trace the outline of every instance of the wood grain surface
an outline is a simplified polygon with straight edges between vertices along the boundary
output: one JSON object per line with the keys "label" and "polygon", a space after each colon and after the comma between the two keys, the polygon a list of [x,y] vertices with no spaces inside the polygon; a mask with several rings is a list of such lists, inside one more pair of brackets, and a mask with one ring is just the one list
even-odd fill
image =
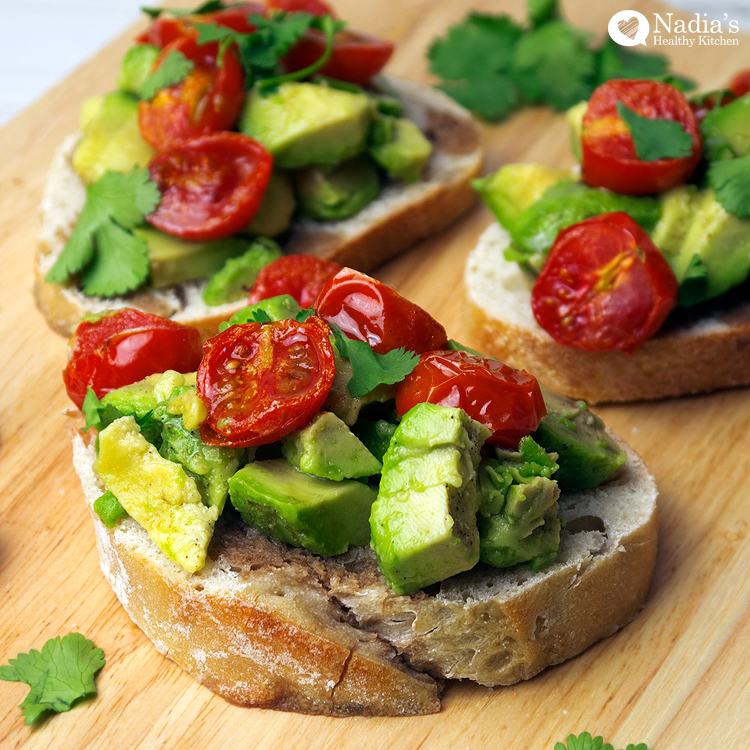
{"label": "wood grain surface", "polygon": [[[0,748],[297,748],[412,750],[418,748],[550,750],[571,732],[601,734],[617,748],[643,741],[653,750],[682,750],[695,747],[746,748],[750,721],[750,485],[750,391],[743,389],[658,403],[599,408],[606,421],[640,452],[660,485],[660,549],[652,592],[641,616],[626,628],[572,660],[516,687],[491,690],[467,684],[448,684],[441,714],[417,718],[331,719],[238,708],[213,695],[161,655],[130,621],[100,574],[92,529],[72,467],[62,410],[68,406],[60,378],[67,342],[50,331],[34,307],[30,290],[38,203],[53,148],[75,128],[82,99],[110,89],[122,54],[133,34],[131,30],[0,131],[0,236],[2,264],[0,276],[0,663],[51,638],[78,629],[104,649],[108,663],[98,677],[99,696],[33,730],[26,727],[17,706],[26,695],[25,685],[0,682]],[[462,326],[462,273],[466,255],[491,216],[479,206],[462,221],[383,268],[379,276],[438,316],[455,339],[471,340]],[[428,82],[424,54],[431,40],[468,10],[462,0],[338,0],[336,8],[354,26],[397,41],[390,71]],[[527,109],[500,126],[485,126],[488,171],[507,161],[537,161],[553,165],[571,164],[565,119],[546,109]],[[739,47],[670,47],[674,69],[697,78],[704,89],[717,88],[737,69],[746,65],[750,38],[741,36]],[[609,19],[623,4],[570,0],[563,4],[567,18],[601,36]],[[473,2],[474,8],[522,14],[522,2]],[[670,10],[650,2],[636,0],[627,6],[645,13]]]}

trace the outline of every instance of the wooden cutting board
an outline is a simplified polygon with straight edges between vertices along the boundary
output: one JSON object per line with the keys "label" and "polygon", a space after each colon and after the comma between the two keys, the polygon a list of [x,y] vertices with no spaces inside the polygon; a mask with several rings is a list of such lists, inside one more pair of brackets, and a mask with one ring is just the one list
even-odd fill
{"label": "wooden cutting board", "polygon": [[[0,244],[0,592],[1,596],[0,662],[77,629],[105,650],[107,664],[98,677],[99,697],[30,731],[16,706],[26,695],[25,685],[0,682],[0,745],[4,748],[294,748],[320,749],[513,748],[548,750],[572,732],[600,734],[617,748],[643,741],[653,750],[682,750],[687,747],[746,748],[750,710],[750,490],[750,391],[742,389],[705,396],[599,409],[606,421],[641,453],[660,486],[660,549],[653,588],[645,610],[635,622],[582,655],[514,688],[490,690],[467,684],[448,684],[440,715],[400,719],[333,719],[238,708],[213,695],[161,655],[130,621],[100,574],[92,529],[71,464],[62,410],[68,405],[60,379],[67,343],[48,329],[31,298],[36,209],[53,149],[75,126],[83,98],[111,89],[121,56],[134,33],[132,29],[0,131]],[[491,216],[479,206],[466,219],[382,269],[379,276],[435,314],[457,340],[470,340],[461,322],[461,279],[465,257]],[[390,71],[427,82],[424,53],[432,39],[467,11],[462,0],[338,0],[337,9],[353,26],[397,41]],[[485,126],[488,171],[508,161],[537,161],[553,165],[571,164],[565,119],[546,109],[527,109],[501,126]],[[705,90],[716,88],[747,62],[750,38],[739,35],[739,47],[667,47],[677,72],[694,76]],[[567,18],[601,36],[619,3],[572,0],[564,4]],[[481,10],[523,13],[522,1],[472,3]],[[645,0],[628,4],[646,14],[671,10]]]}

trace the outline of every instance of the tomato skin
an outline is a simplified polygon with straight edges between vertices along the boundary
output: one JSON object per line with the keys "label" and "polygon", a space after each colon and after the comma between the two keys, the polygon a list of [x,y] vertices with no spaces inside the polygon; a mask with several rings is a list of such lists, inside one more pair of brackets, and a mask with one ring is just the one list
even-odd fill
{"label": "tomato skin", "polygon": [[202,358],[201,336],[198,329],[133,309],[125,308],[112,312],[105,312],[101,317],[82,321],[71,338],[68,349],[68,359],[63,378],[68,395],[78,408],[82,407],[88,387],[92,387],[98,398],[115,389],[139,381],[151,374],[171,369],[183,373],[196,371]]}
{"label": "tomato skin", "polygon": [[253,33],[257,28],[249,22],[248,15],[258,15],[265,16],[267,11],[266,7],[262,3],[247,2],[240,5],[232,7],[206,14],[196,15],[191,17],[193,24],[206,23],[215,23],[220,26],[224,26],[240,33]]}
{"label": "tomato skin", "polygon": [[447,345],[447,335],[444,327],[425,310],[402,297],[398,293],[375,279],[349,268],[344,268],[325,284],[313,306],[319,316],[327,322],[337,325],[348,338],[368,342],[376,353],[384,354],[399,347],[419,353],[442,348]]}
{"label": "tomato skin", "polygon": [[272,170],[272,158],[263,145],[247,136],[237,133],[223,132],[175,143],[153,157],[149,164],[149,175],[159,186],[162,196],[156,211],[146,218],[151,224],[168,233],[189,240],[212,240],[230,236],[245,228],[259,208]]}
{"label": "tomato skin", "polygon": [[334,355],[329,339],[330,331],[323,321],[313,316],[303,322],[284,320],[271,323],[251,323],[233,326],[205,342],[203,359],[197,373],[197,392],[208,407],[209,417],[200,435],[211,444],[245,447],[274,442],[307,422],[319,411],[329,392],[335,372]]}
{"label": "tomato skin", "polygon": [[[582,177],[587,184],[630,195],[644,195],[663,191],[683,183],[691,176],[701,157],[703,148],[699,127],[690,105],[682,93],[669,84],[646,80],[616,79],[599,86],[591,96],[583,121],[582,142]],[[616,107],[618,100],[642,116],[676,120],[692,138],[692,151],[690,157],[642,161],[636,154],[632,137],[624,120],[620,117]]]}
{"label": "tomato skin", "polygon": [[[336,33],[332,55],[318,73],[322,75],[360,85],[365,83],[382,70],[390,58],[394,48],[394,43],[350,30],[344,30]],[[301,70],[315,63],[323,54],[326,48],[326,37],[320,30],[308,29],[300,41],[295,44],[284,59],[284,66],[291,72]]]}
{"label": "tomato skin", "polygon": [[517,448],[521,439],[535,430],[546,413],[546,409],[540,387],[535,378],[523,370],[515,370],[493,358],[478,356],[462,351],[433,351],[422,354],[414,370],[398,386],[396,393],[396,408],[401,417],[418,403],[427,402],[443,406],[461,408],[471,417],[488,427],[493,432],[487,442],[513,450]]}
{"label": "tomato skin", "polygon": [[174,142],[232,128],[238,117],[244,100],[243,71],[234,51],[230,48],[225,51],[221,67],[217,63],[219,48],[218,41],[198,46],[196,32],[179,37],[164,48],[155,62],[153,70],[157,69],[172,50],[180,52],[196,65],[181,82],[158,91],[152,99],[140,101],[138,107],[138,122],[141,135],[158,152]]}
{"label": "tomato skin", "polygon": [[335,13],[329,4],[320,0],[267,0],[267,6],[270,8],[280,10],[287,12],[305,12],[310,14],[319,16],[324,15],[330,15],[335,17]]}
{"label": "tomato skin", "polygon": [[674,273],[646,233],[628,214],[617,212],[594,217],[561,230],[532,289],[532,309],[537,322],[560,344],[587,351],[608,351],[616,348],[630,354],[658,330],[676,303],[678,284]]}
{"label": "tomato skin", "polygon": [[145,43],[154,45],[163,48],[178,38],[189,33],[189,25],[182,19],[171,17],[161,14],[153,21],[147,30],[136,38],[136,43]]}
{"label": "tomato skin", "polygon": [[261,269],[249,294],[248,304],[254,304],[262,300],[279,295],[286,294],[291,295],[303,309],[311,306],[328,280],[343,268],[337,263],[306,254],[297,254],[280,257]]}
{"label": "tomato skin", "polygon": [[729,89],[735,97],[740,97],[750,92],[750,69],[744,69],[735,74],[730,81],[728,87]]}

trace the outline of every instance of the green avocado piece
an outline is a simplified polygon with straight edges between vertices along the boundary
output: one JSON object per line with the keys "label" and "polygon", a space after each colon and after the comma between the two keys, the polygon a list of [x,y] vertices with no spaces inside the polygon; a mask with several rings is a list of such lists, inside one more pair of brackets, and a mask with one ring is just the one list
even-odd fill
{"label": "green avocado piece", "polygon": [[750,93],[745,95],[724,106],[716,108],[707,113],[701,123],[701,128],[707,158],[711,161],[721,160],[750,154]]}
{"label": "green avocado piece", "polygon": [[247,228],[247,233],[269,237],[274,237],[286,231],[289,227],[296,207],[296,203],[291,179],[289,174],[273,169],[260,206]]}
{"label": "green avocado piece", "polygon": [[295,169],[314,165],[329,166],[354,156],[364,150],[372,112],[371,100],[366,95],[306,82],[285,82],[271,93],[261,93],[257,87],[249,93],[239,120],[239,130],[263,143],[273,156],[275,167],[285,169]]}
{"label": "green avocado piece", "polygon": [[379,474],[382,468],[381,464],[354,434],[344,422],[331,412],[319,412],[308,424],[284,437],[282,441],[282,454],[296,468],[303,472],[334,481],[364,477]]}
{"label": "green avocado piece", "polygon": [[113,406],[122,414],[134,414],[139,417],[144,417],[147,413],[155,408],[158,402],[154,389],[156,383],[161,379],[161,374],[153,374],[138,382],[129,385],[123,386],[104,395],[101,400],[101,404]]}
{"label": "green avocado piece", "polygon": [[593,488],[610,478],[627,460],[627,455],[606,432],[602,420],[591,412],[583,401],[574,401],[551,390],[540,384],[548,413],[541,421],[536,431],[530,436],[549,453],[556,453],[559,467],[554,476],[562,492],[577,492]]}
{"label": "green avocado piece", "polygon": [[583,119],[588,106],[588,101],[582,101],[572,107],[565,112],[570,132],[570,137],[571,151],[578,162],[582,162],[582,139]]}
{"label": "green avocado piece", "polygon": [[397,425],[384,419],[375,420],[364,418],[359,418],[352,427],[352,431],[376,459],[382,463],[383,458],[389,446]]}
{"label": "green avocado piece", "polygon": [[124,55],[116,82],[118,89],[137,96],[143,83],[150,73],[157,58],[161,51],[158,46],[147,44],[137,44],[129,48]]}
{"label": "green avocado piece", "polygon": [[237,237],[231,237],[210,241],[186,241],[151,227],[144,226],[132,229],[135,235],[144,240],[147,246],[150,269],[150,279],[153,287],[160,288],[199,278],[207,277],[219,270],[229,258],[239,256],[247,250],[251,242]]}
{"label": "green avocado piece", "polygon": [[135,166],[146,167],[155,150],[141,137],[138,125],[138,101],[134,96],[122,91],[114,91],[96,100],[85,103],[82,109],[81,126],[83,136],[76,145],[72,157],[73,168],[85,183],[92,183],[99,179],[107,170],[128,172]]}
{"label": "green avocado piece", "polygon": [[295,299],[289,295],[278,295],[245,307],[233,314],[229,320],[219,324],[219,332],[223,332],[232,325],[239,325],[251,322],[270,322],[290,319],[294,319],[301,309]]}
{"label": "green avocado piece", "polygon": [[[681,252],[692,219],[700,199],[697,187],[692,185],[683,185],[662,193],[659,197],[661,204],[661,217],[650,233],[651,239],[667,260],[677,276],[680,263],[677,259]],[[678,275],[678,283],[683,280]]]}
{"label": "green avocado piece", "polygon": [[398,594],[407,594],[473,567],[479,559],[479,536],[476,516],[479,505],[476,472],[479,464],[481,447],[490,431],[459,409],[421,403],[406,413],[395,432],[383,459],[383,470],[377,499],[372,508],[371,520],[371,545],[377,557],[379,567],[390,587]]}
{"label": "green avocado piece", "polygon": [[433,151],[433,146],[413,121],[403,118],[394,118],[389,138],[385,142],[370,146],[369,153],[378,164],[392,177],[398,180],[413,182],[418,180]]}
{"label": "green avocado piece", "polygon": [[125,416],[116,420],[98,434],[99,451],[94,468],[105,487],[115,496],[127,513],[141,525],[155,544],[171,559],[190,574],[203,567],[207,550],[218,515],[218,508],[204,505],[195,482],[180,465],[165,458],[141,434],[138,425],[132,416]]}
{"label": "green avocado piece", "polygon": [[104,524],[110,529],[114,528],[120,519],[127,517],[127,513],[114,495],[109,491],[107,491],[94,501],[93,508]]}
{"label": "green avocado piece", "polygon": [[495,172],[474,180],[471,184],[505,229],[511,231],[522,212],[542,197],[547,189],[562,180],[575,178],[569,170],[557,169],[535,164],[506,164]]}
{"label": "green avocado piece", "polygon": [[371,506],[376,496],[375,490],[356,480],[332,481],[299,471],[283,458],[249,463],[238,471],[229,481],[231,502],[240,513],[245,523],[264,532],[273,539],[306,549],[324,556],[332,556],[344,553],[352,546],[359,546],[367,543],[370,534],[368,522]]}
{"label": "green avocado piece", "polygon": [[219,305],[240,300],[247,297],[247,293],[254,283],[257,276],[261,269],[282,255],[281,248],[272,240],[265,238],[257,238],[242,255],[228,258],[224,263],[209,279],[202,295],[204,302],[210,306]]}
{"label": "green avocado piece", "polygon": [[380,183],[377,172],[371,160],[363,155],[329,167],[311,167],[295,172],[295,188],[301,211],[306,217],[319,221],[332,221],[345,219],[356,214],[378,197],[380,190]]}

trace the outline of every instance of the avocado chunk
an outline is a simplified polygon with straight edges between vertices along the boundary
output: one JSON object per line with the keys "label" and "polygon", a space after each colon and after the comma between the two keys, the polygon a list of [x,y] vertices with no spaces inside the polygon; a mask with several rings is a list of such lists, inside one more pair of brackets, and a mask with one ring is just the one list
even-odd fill
{"label": "avocado chunk", "polygon": [[478,471],[478,483],[481,497],[478,524],[480,539],[480,560],[495,567],[508,567],[527,561],[535,572],[554,562],[559,552],[561,523],[557,515],[559,491],[556,480],[550,478],[558,467],[553,455],[549,455],[529,436],[522,439],[517,452],[496,449],[496,458],[483,458]]}
{"label": "avocado chunk", "polygon": [[[677,276],[680,264],[677,260],[684,242],[697,205],[700,201],[697,187],[692,185],[682,185],[660,194],[661,214],[659,220],[650,233],[651,239],[670,264]],[[678,283],[683,280],[678,275]]]}
{"label": "avocado chunk", "polygon": [[324,556],[332,556],[344,553],[352,546],[359,546],[367,543],[370,534],[368,522],[371,506],[377,495],[373,489],[356,480],[333,481],[301,472],[284,459],[251,462],[240,469],[229,481],[231,502],[240,513],[245,523],[264,532],[273,539],[306,549]]}
{"label": "avocado chunk", "polygon": [[370,146],[369,151],[374,160],[392,177],[398,180],[413,182],[418,180],[422,171],[429,159],[433,149],[431,144],[414,122],[405,118],[394,118],[388,139],[381,143]]}
{"label": "avocado chunk", "polygon": [[134,414],[139,417],[144,417],[147,413],[155,408],[158,402],[154,390],[155,385],[161,377],[161,373],[151,375],[140,381],[129,385],[123,386],[104,395],[101,400],[102,405],[115,407],[121,414]]}
{"label": "avocado chunk", "polygon": [[724,106],[718,107],[708,112],[701,123],[701,129],[707,158],[711,161],[721,160],[750,154],[750,95],[747,94]]}
{"label": "avocado chunk", "polygon": [[471,184],[505,229],[511,231],[523,211],[537,201],[549,187],[564,179],[573,180],[574,176],[569,170],[557,169],[535,164],[506,164],[495,172],[474,180]]}
{"label": "avocado chunk", "polygon": [[588,101],[582,101],[572,107],[566,111],[566,118],[570,132],[570,137],[571,151],[578,162],[582,162],[582,141],[583,119],[588,106]]}
{"label": "avocado chunk", "polygon": [[137,44],[128,48],[123,58],[116,82],[118,89],[137,96],[143,83],[150,73],[157,58],[161,51],[159,47],[149,44]]}
{"label": "avocado chunk", "polygon": [[374,164],[365,156],[360,156],[329,167],[310,167],[295,173],[295,187],[301,210],[306,217],[319,221],[329,221],[342,220],[356,214],[378,197],[380,190],[380,182]]}
{"label": "avocado chunk", "polygon": [[219,324],[219,332],[223,332],[232,325],[239,325],[251,322],[270,322],[290,319],[294,319],[301,309],[295,299],[289,295],[278,295],[247,306],[234,313],[229,320]]}
{"label": "avocado chunk", "polygon": [[288,174],[274,169],[270,176],[260,207],[247,228],[247,233],[269,237],[274,237],[286,231],[289,227],[296,207],[296,203],[291,179]]}
{"label": "avocado chunk", "polygon": [[359,418],[352,427],[352,431],[377,460],[382,463],[383,458],[389,446],[397,425],[384,419],[375,420],[364,418]]}
{"label": "avocado chunk", "polygon": [[380,473],[382,465],[352,432],[344,422],[331,412],[319,412],[308,424],[284,437],[282,441],[282,454],[296,468],[303,472],[334,481],[364,477]]}
{"label": "avocado chunk", "polygon": [[379,567],[390,587],[398,594],[408,594],[473,567],[479,559],[479,537],[476,515],[480,504],[476,473],[480,458],[480,448],[491,432],[459,409],[421,403],[406,413],[395,432],[383,459],[383,470],[377,499],[373,506],[370,520],[372,537],[371,545],[376,555]]}
{"label": "avocado chunk", "polygon": [[530,436],[549,453],[557,454],[558,469],[555,478],[562,492],[577,492],[593,488],[610,478],[627,460],[627,455],[608,434],[601,419],[590,411],[584,401],[574,401],[551,390],[540,384],[548,414],[541,420],[538,429]]}
{"label": "avocado chunk", "polygon": [[275,167],[283,169],[295,169],[314,165],[329,166],[354,156],[365,149],[367,133],[372,115],[372,106],[368,96],[312,83],[286,82],[270,93],[262,93],[257,87],[248,94],[239,122],[239,130],[263,143],[273,156]]}
{"label": "avocado chunk", "polygon": [[127,513],[114,495],[111,492],[107,491],[94,501],[93,508],[104,524],[110,529],[114,528],[120,519],[127,517]]}
{"label": "avocado chunk", "polygon": [[115,421],[99,433],[99,451],[95,466],[95,470],[106,488],[115,496],[127,513],[141,525],[155,544],[171,559],[190,574],[203,567],[207,550],[218,515],[218,508],[204,505],[195,482],[180,465],[165,458],[141,434],[133,416],[125,416]]}
{"label": "avocado chunk", "polygon": [[210,306],[219,305],[240,300],[246,297],[256,278],[261,269],[283,255],[280,248],[272,239],[260,238],[253,242],[250,246],[242,255],[228,258],[221,267],[209,278],[202,296],[205,303]]}
{"label": "avocado chunk", "polygon": [[128,172],[135,166],[145,167],[155,152],[152,148],[141,136],[138,125],[138,100],[131,95],[121,91],[115,91],[100,98],[97,106],[95,101],[83,106],[81,127],[83,136],[77,144],[72,155],[72,164],[74,169],[84,182],[92,183],[99,179],[107,170],[123,172]]}

